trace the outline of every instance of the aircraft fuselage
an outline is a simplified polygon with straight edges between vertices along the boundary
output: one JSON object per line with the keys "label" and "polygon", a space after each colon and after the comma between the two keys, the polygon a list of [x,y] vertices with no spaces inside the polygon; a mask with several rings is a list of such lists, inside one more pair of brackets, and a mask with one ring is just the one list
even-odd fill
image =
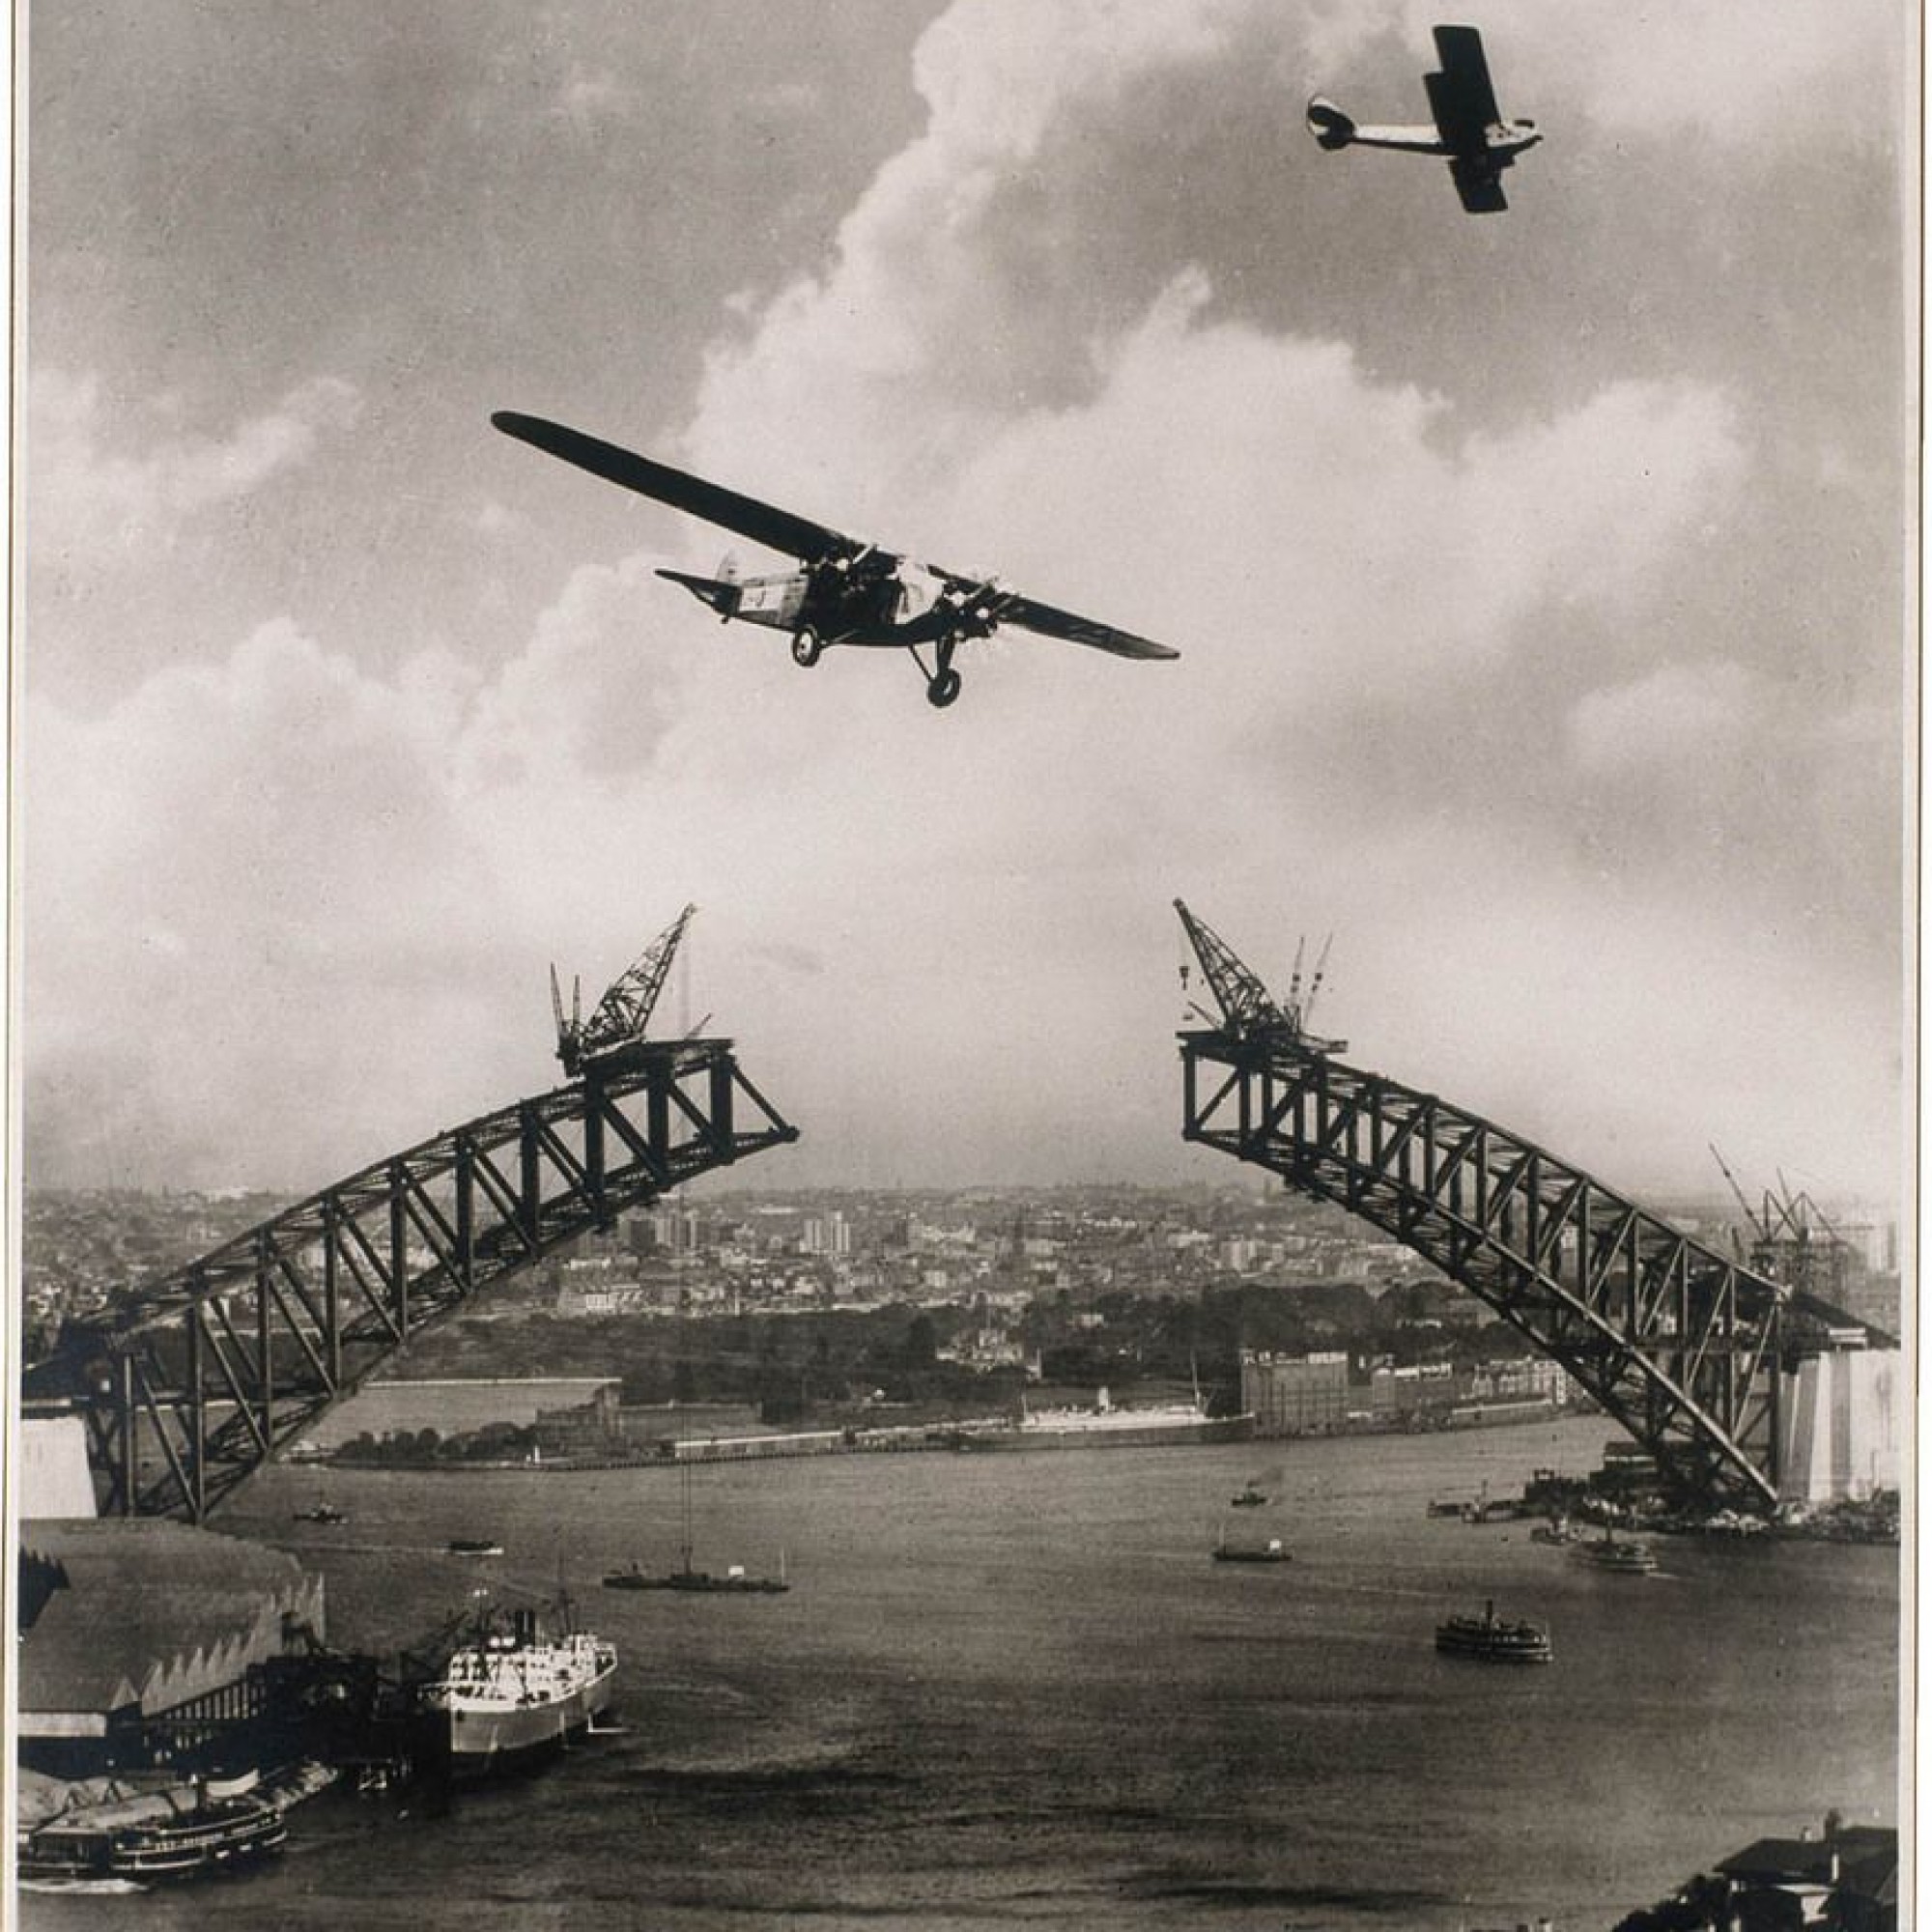
{"label": "aircraft fuselage", "polygon": [[846,565],[830,563],[758,577],[701,579],[682,573],[663,572],[724,617],[797,635],[810,632],[820,643],[893,648],[988,635],[993,627],[993,611],[959,598],[943,580],[916,565],[893,558],[882,568],[868,569],[864,556]]}
{"label": "aircraft fuselage", "polygon": [[1447,158],[1478,158],[1506,159],[1539,143],[1543,137],[1530,122],[1496,123],[1485,129],[1481,146],[1450,145],[1434,126],[1379,126],[1353,124],[1337,145],[1350,145],[1421,154]]}

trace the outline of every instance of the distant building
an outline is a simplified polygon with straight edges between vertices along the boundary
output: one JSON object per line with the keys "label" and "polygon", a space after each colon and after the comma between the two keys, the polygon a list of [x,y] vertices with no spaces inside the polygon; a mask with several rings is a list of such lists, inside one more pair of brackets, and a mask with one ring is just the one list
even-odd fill
{"label": "distant building", "polygon": [[1240,1356],[1242,1410],[1257,1416],[1256,1433],[1262,1436],[1295,1435],[1341,1428],[1349,1411],[1349,1357],[1345,1351],[1328,1351],[1292,1356],[1243,1350]]}
{"label": "distant building", "polygon": [[621,1417],[622,1382],[613,1379],[598,1387],[586,1403],[569,1407],[538,1410],[533,1427],[536,1450],[542,1458],[553,1460],[595,1460],[626,1445]]}
{"label": "distant building", "polygon": [[697,1214],[694,1211],[667,1205],[653,1216],[652,1226],[658,1250],[674,1255],[696,1254],[699,1246],[699,1226]]}
{"label": "distant building", "polygon": [[1533,1354],[1480,1363],[1469,1369],[1461,1396],[1470,1402],[1505,1403],[1542,1400],[1555,1406],[1574,1402],[1579,1390],[1562,1364],[1552,1357]]}
{"label": "distant building", "polygon": [[1398,1366],[1380,1362],[1371,1370],[1369,1412],[1381,1422],[1407,1422],[1431,1410],[1448,1411],[1457,1397],[1456,1377],[1451,1364],[1443,1362]]}
{"label": "distant building", "polygon": [[804,1254],[837,1259],[849,1257],[852,1246],[851,1226],[841,1211],[836,1209],[824,1215],[808,1217],[805,1223],[801,1244]]}

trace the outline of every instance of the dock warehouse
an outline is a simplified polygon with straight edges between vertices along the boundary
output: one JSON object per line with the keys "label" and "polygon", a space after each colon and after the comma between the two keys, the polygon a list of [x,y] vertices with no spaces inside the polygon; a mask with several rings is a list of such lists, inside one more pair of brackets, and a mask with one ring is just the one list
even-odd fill
{"label": "dock warehouse", "polygon": [[324,1639],[324,1581],[291,1554],[164,1519],[43,1519],[19,1524],[18,1758],[21,1765],[70,1778],[182,1761],[264,1712],[270,1661],[304,1652]]}

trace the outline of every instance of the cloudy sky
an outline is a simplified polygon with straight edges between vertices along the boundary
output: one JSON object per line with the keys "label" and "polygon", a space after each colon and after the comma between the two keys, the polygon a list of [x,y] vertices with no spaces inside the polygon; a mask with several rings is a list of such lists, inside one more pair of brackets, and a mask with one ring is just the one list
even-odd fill
{"label": "cloudy sky", "polygon": [[[1488,1115],[1634,1191],[1710,1187],[1714,1139],[1747,1181],[1893,1202],[1902,1159],[1908,548],[1917,20],[1894,0],[1494,2],[1480,14],[1504,113],[1537,118],[1548,139],[1509,176],[1510,213],[1465,217],[1439,162],[1315,146],[1301,105],[1318,87],[1367,120],[1421,119],[1431,12],[1389,0],[39,0],[28,15],[25,626],[16,744],[26,1179],[308,1189],[551,1079],[548,962],[601,987],[690,899],[701,907],[666,1016],[735,1037],[745,1068],[805,1137],[757,1170],[771,1186],[1217,1177],[1237,1171],[1179,1142],[1178,894],[1282,991],[1301,934],[1336,934],[1318,1021],[1364,1063]],[[547,414],[927,558],[1176,643],[1179,663],[1128,663],[1014,632],[962,653],[964,697],[936,713],[904,658],[838,650],[801,672],[772,633],[719,625],[652,568],[710,568],[731,540],[495,434],[494,409]]]}

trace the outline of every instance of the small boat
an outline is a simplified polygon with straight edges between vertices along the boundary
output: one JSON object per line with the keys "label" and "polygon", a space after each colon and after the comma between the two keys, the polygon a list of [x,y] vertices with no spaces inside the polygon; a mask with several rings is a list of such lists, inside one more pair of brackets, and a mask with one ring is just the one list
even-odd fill
{"label": "small boat", "polygon": [[1249,1481],[1242,1490],[1230,1499],[1230,1507],[1250,1508],[1265,1505],[1270,1499],[1253,1481]]}
{"label": "small boat", "polygon": [[1216,1562],[1264,1563],[1285,1563],[1291,1560],[1291,1554],[1281,1538],[1270,1538],[1259,1543],[1229,1543],[1224,1535],[1211,1553]]}
{"label": "small boat", "polygon": [[324,1524],[339,1524],[347,1521],[347,1514],[324,1499],[305,1509],[294,1513],[295,1520]]}
{"label": "small boat", "polygon": [[447,1553],[452,1555],[481,1557],[501,1556],[504,1552],[501,1543],[494,1539],[463,1538],[452,1538],[446,1545]]}
{"label": "small boat", "polygon": [[688,1561],[678,1570],[661,1574],[647,1574],[634,1561],[628,1569],[605,1574],[604,1587],[630,1590],[667,1590],[704,1594],[781,1594],[789,1591],[789,1583],[782,1577],[776,1578],[750,1576],[741,1565],[730,1565],[723,1575],[693,1569]]}
{"label": "small boat", "polygon": [[1472,1504],[1461,1499],[1449,1498],[1435,1498],[1428,1501],[1426,1513],[1429,1518],[1463,1519],[1467,1514]]}
{"label": "small boat", "polygon": [[1496,1617],[1492,1599],[1480,1616],[1454,1615],[1436,1627],[1435,1647],[1444,1655],[1487,1662],[1516,1663],[1549,1663],[1554,1652],[1546,1627],[1524,1621],[1507,1621]]}
{"label": "small boat", "polygon": [[1658,1559],[1648,1544],[1637,1540],[1617,1540],[1607,1531],[1602,1539],[1579,1545],[1577,1552],[1590,1566],[1618,1574],[1644,1575],[1654,1573],[1658,1567]]}

